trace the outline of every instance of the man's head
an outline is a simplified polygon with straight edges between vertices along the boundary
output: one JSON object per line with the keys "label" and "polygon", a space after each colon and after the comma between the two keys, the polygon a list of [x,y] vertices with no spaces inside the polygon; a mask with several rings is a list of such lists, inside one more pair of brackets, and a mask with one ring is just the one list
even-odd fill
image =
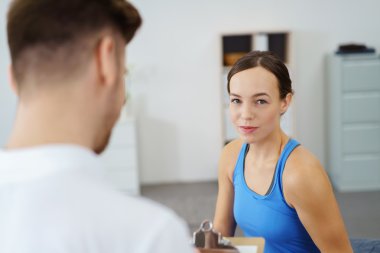
{"label": "man's head", "polygon": [[123,0],[13,0],[8,15],[7,31],[14,76],[20,87],[28,75],[54,75],[71,76],[76,73],[91,52],[91,43],[97,43],[94,39],[98,37],[103,30],[110,30],[121,35],[126,43],[130,41],[142,21],[136,9],[129,3]]}
{"label": "man's head", "polygon": [[[124,47],[133,37],[141,22],[141,18],[137,10],[129,3],[123,0],[14,0],[11,4],[8,14],[7,32],[12,64],[11,69],[14,84],[21,101],[33,99],[43,92],[66,89],[73,83],[77,84],[81,82],[97,83],[99,87],[110,87],[115,90],[115,94],[110,94],[107,99],[103,98],[104,103],[115,103],[108,112],[103,118],[111,121],[103,126],[110,131],[114,123],[117,109],[123,103],[124,97],[124,86],[122,77],[124,72]],[[98,153],[104,148],[106,140],[102,140],[98,140],[98,144],[94,148]],[[104,137],[96,137],[102,139],[109,135],[105,130]],[[93,94],[101,93],[94,89]]]}

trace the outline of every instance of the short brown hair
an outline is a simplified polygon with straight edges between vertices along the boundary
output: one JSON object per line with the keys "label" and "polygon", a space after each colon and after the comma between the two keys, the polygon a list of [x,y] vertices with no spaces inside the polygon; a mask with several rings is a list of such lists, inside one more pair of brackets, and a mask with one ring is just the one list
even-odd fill
{"label": "short brown hair", "polygon": [[280,99],[284,99],[288,93],[294,94],[292,87],[292,82],[290,78],[289,73],[287,68],[280,58],[272,52],[268,51],[252,51],[241,58],[235,63],[229,72],[227,78],[227,90],[230,94],[230,81],[233,75],[245,70],[259,66],[264,68],[268,71],[275,75],[278,81],[280,95]]}
{"label": "short brown hair", "polygon": [[[28,66],[34,65],[43,62],[52,64],[67,60],[75,63],[73,59],[83,48],[83,42],[81,46],[80,41],[87,37],[94,35],[105,29],[110,28],[121,34],[127,44],[132,39],[136,31],[141,24],[141,18],[136,8],[125,0],[14,0],[11,4],[8,14],[7,26],[8,40],[13,68],[14,74],[17,81],[21,82],[25,71],[28,71]],[[38,53],[30,54],[34,50]]]}

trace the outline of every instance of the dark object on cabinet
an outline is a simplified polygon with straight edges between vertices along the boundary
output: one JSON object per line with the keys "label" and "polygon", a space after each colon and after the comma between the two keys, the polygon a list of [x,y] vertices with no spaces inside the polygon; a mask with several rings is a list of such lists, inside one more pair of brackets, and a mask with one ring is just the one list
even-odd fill
{"label": "dark object on cabinet", "polygon": [[373,48],[368,48],[366,45],[362,44],[341,44],[343,45],[339,45],[339,47],[337,51],[336,50],[336,54],[348,54],[365,53],[374,53],[377,51]]}

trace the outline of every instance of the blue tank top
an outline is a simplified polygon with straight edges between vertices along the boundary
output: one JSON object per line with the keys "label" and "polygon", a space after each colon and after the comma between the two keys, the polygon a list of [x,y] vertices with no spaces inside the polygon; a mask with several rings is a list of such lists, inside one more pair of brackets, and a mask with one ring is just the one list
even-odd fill
{"label": "blue tank top", "polygon": [[243,143],[235,168],[233,176],[234,192],[234,218],[246,237],[265,237],[265,253],[309,253],[320,252],[314,243],[301,222],[294,208],[290,207],[286,202],[284,198],[282,186],[282,176],[286,162],[290,154],[299,144],[296,140],[290,139],[281,154],[276,167],[272,185],[267,194],[263,195],[258,194],[249,188],[244,177],[244,162],[248,145]]}

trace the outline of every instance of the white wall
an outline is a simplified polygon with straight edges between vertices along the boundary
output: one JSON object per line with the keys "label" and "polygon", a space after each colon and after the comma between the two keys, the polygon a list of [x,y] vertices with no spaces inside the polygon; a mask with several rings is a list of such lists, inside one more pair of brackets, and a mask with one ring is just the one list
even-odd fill
{"label": "white wall", "polygon": [[8,136],[14,119],[14,115],[16,107],[16,98],[9,87],[8,82],[8,78],[7,71],[9,63],[9,58],[7,42],[6,37],[6,14],[8,6],[9,0],[2,0],[0,3],[0,147],[3,147],[6,142]]}
{"label": "white wall", "polygon": [[[250,32],[260,30],[292,30],[291,59],[293,63],[294,87],[296,91],[295,104],[297,138],[324,162],[325,158],[324,99],[324,54],[334,51],[339,42],[364,42],[380,51],[380,37],[378,32],[380,21],[380,2],[376,0],[337,0],[333,1],[275,0],[229,0],[187,1],[163,0],[159,1],[147,0],[134,0],[143,15],[144,25],[128,49],[128,64],[131,69],[130,84],[132,106],[139,123],[140,176],[143,183],[204,180],[216,178],[217,166],[222,143],[222,127],[220,77],[220,64],[221,60],[220,35],[224,33]],[[10,127],[15,108],[14,99],[6,85],[7,48],[5,42],[5,8],[7,4],[1,1],[0,92],[0,144],[3,144]]]}
{"label": "white wall", "polygon": [[140,159],[142,181],[146,183],[183,180],[209,179],[216,177],[216,168],[221,146],[222,126],[220,92],[220,34],[264,30],[288,30],[292,31],[291,59],[293,63],[294,87],[296,91],[295,106],[297,138],[320,158],[324,164],[325,160],[324,55],[334,51],[340,42],[363,42],[380,50],[379,21],[380,2],[376,0],[359,1],[355,0],[315,1],[293,0],[282,1],[270,0],[263,1],[255,0],[213,0],[203,1],[199,0],[187,1],[165,0],[158,1],[134,0],[144,18],[144,25],[129,49],[129,62],[132,67],[131,87],[134,106],[139,121]]}

